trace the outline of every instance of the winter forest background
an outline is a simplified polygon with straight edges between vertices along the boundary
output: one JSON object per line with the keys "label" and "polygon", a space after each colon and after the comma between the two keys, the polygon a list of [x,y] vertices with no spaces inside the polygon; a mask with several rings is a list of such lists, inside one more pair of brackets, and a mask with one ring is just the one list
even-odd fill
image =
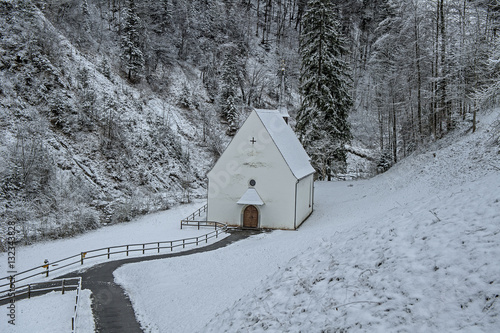
{"label": "winter forest background", "polygon": [[[206,173],[214,163],[251,108],[277,108],[279,103],[286,105],[294,121],[301,104],[300,81],[302,64],[300,40],[308,3],[303,0],[0,0],[0,227],[4,232],[9,221],[16,221],[23,242],[68,236],[106,224],[126,221],[137,215],[168,208],[171,204],[206,195]],[[347,71],[349,95],[352,101],[349,112],[352,139],[347,147],[348,155],[347,175],[331,174],[337,177],[366,177],[385,170],[405,156],[450,132],[458,122],[469,122],[473,132],[476,111],[498,105],[500,85],[500,4],[496,0],[331,0],[346,52],[341,56]]]}

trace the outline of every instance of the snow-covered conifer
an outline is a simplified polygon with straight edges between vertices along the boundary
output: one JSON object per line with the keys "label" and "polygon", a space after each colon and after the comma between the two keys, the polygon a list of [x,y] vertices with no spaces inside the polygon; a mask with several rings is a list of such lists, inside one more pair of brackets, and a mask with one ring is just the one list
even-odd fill
{"label": "snow-covered conifer", "polygon": [[349,94],[349,69],[343,58],[346,52],[340,32],[332,2],[327,0],[311,0],[308,5],[308,9],[303,18],[300,53],[302,61],[301,78],[301,93],[303,98],[301,107],[298,112],[296,129],[305,148],[311,157],[314,166],[322,179],[330,178],[332,172],[344,172],[346,167],[346,153],[345,144],[349,142],[351,138],[350,125],[348,121],[348,112],[352,105],[352,100]]}
{"label": "snow-covered conifer", "polygon": [[226,120],[229,124],[237,118],[236,100],[238,83],[238,75],[239,75],[235,57],[235,55],[230,52],[228,52],[225,57],[223,67],[222,78],[222,82],[220,96],[220,100],[221,114],[222,118]]}
{"label": "snow-covered conifer", "polygon": [[83,20],[83,27],[84,31],[89,32],[90,30],[90,24],[91,24],[90,20],[90,16],[89,7],[87,1],[88,0],[83,0],[81,7]]}
{"label": "snow-covered conifer", "polygon": [[143,74],[145,63],[144,57],[141,48],[141,39],[139,31],[140,25],[140,20],[137,14],[134,0],[128,0],[126,6],[125,15],[125,19],[122,31],[121,46],[121,60],[127,75],[128,81],[140,81]]}

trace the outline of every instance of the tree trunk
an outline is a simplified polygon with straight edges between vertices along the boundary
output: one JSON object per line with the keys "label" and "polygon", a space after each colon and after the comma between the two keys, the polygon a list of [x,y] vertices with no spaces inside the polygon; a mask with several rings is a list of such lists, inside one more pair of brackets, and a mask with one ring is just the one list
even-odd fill
{"label": "tree trunk", "polygon": [[440,64],[441,68],[440,83],[440,107],[446,126],[446,131],[449,131],[451,127],[451,114],[447,99],[447,87],[448,73],[446,61],[446,28],[444,10],[444,0],[439,0],[439,19],[441,43],[440,46]]}
{"label": "tree trunk", "polygon": [[417,7],[416,6],[414,14],[414,27],[415,49],[415,55],[417,75],[417,110],[418,132],[418,142],[421,142],[423,132],[422,123],[422,98],[421,94],[422,88],[422,81],[420,53],[420,43],[419,41],[420,37],[418,19]]}
{"label": "tree trunk", "polygon": [[393,143],[393,155],[394,163],[397,163],[398,160],[397,155],[397,120],[395,104],[395,99],[393,94],[392,109],[392,122],[393,127],[392,129],[393,133],[392,137]]}

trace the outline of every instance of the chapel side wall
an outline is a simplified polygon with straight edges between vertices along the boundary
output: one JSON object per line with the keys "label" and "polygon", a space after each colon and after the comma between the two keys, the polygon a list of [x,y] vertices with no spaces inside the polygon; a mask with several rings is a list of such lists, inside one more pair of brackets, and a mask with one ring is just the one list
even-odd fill
{"label": "chapel side wall", "polygon": [[297,226],[298,228],[311,213],[313,209],[313,199],[314,179],[314,175],[312,174],[300,180],[297,186],[297,207],[296,205],[297,213]]}

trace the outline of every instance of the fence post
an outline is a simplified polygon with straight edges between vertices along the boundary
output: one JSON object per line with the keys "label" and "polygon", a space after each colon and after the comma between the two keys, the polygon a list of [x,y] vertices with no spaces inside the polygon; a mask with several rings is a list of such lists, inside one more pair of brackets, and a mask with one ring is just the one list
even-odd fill
{"label": "fence post", "polygon": [[196,237],[196,246],[198,246],[198,237]]}
{"label": "fence post", "polygon": [[108,248],[107,257],[109,260],[110,258],[110,248]]}
{"label": "fence post", "polygon": [[185,240],[183,238],[183,248],[185,248]]}
{"label": "fence post", "polygon": [[173,251],[173,242],[171,241],[170,243],[171,251]]}
{"label": "fence post", "polygon": [[126,248],[126,256],[130,255],[129,254],[129,245],[127,245]]}
{"label": "fence post", "polygon": [[62,283],[62,293],[63,295],[65,290],[64,289],[65,281],[63,278]]}
{"label": "fence post", "polygon": [[28,284],[28,297],[30,300],[31,292],[31,284]]}
{"label": "fence post", "polygon": [[182,230],[183,223],[182,219],[181,222],[180,229]]}
{"label": "fence post", "polygon": [[208,242],[208,234],[205,235],[206,241],[207,244]]}
{"label": "fence post", "polygon": [[74,331],[75,328],[73,327],[75,326],[74,323],[74,317],[72,317],[72,330]]}
{"label": "fence post", "polygon": [[144,255],[145,253],[145,244],[143,244],[143,251],[142,251]]}
{"label": "fence post", "polygon": [[46,270],[46,277],[50,276],[49,275],[49,262],[46,258],[44,261]]}
{"label": "fence post", "polygon": [[160,242],[158,242],[158,253],[160,253]]}
{"label": "fence post", "polygon": [[81,252],[81,264],[82,266],[84,262],[84,258],[86,253],[85,252]]}

